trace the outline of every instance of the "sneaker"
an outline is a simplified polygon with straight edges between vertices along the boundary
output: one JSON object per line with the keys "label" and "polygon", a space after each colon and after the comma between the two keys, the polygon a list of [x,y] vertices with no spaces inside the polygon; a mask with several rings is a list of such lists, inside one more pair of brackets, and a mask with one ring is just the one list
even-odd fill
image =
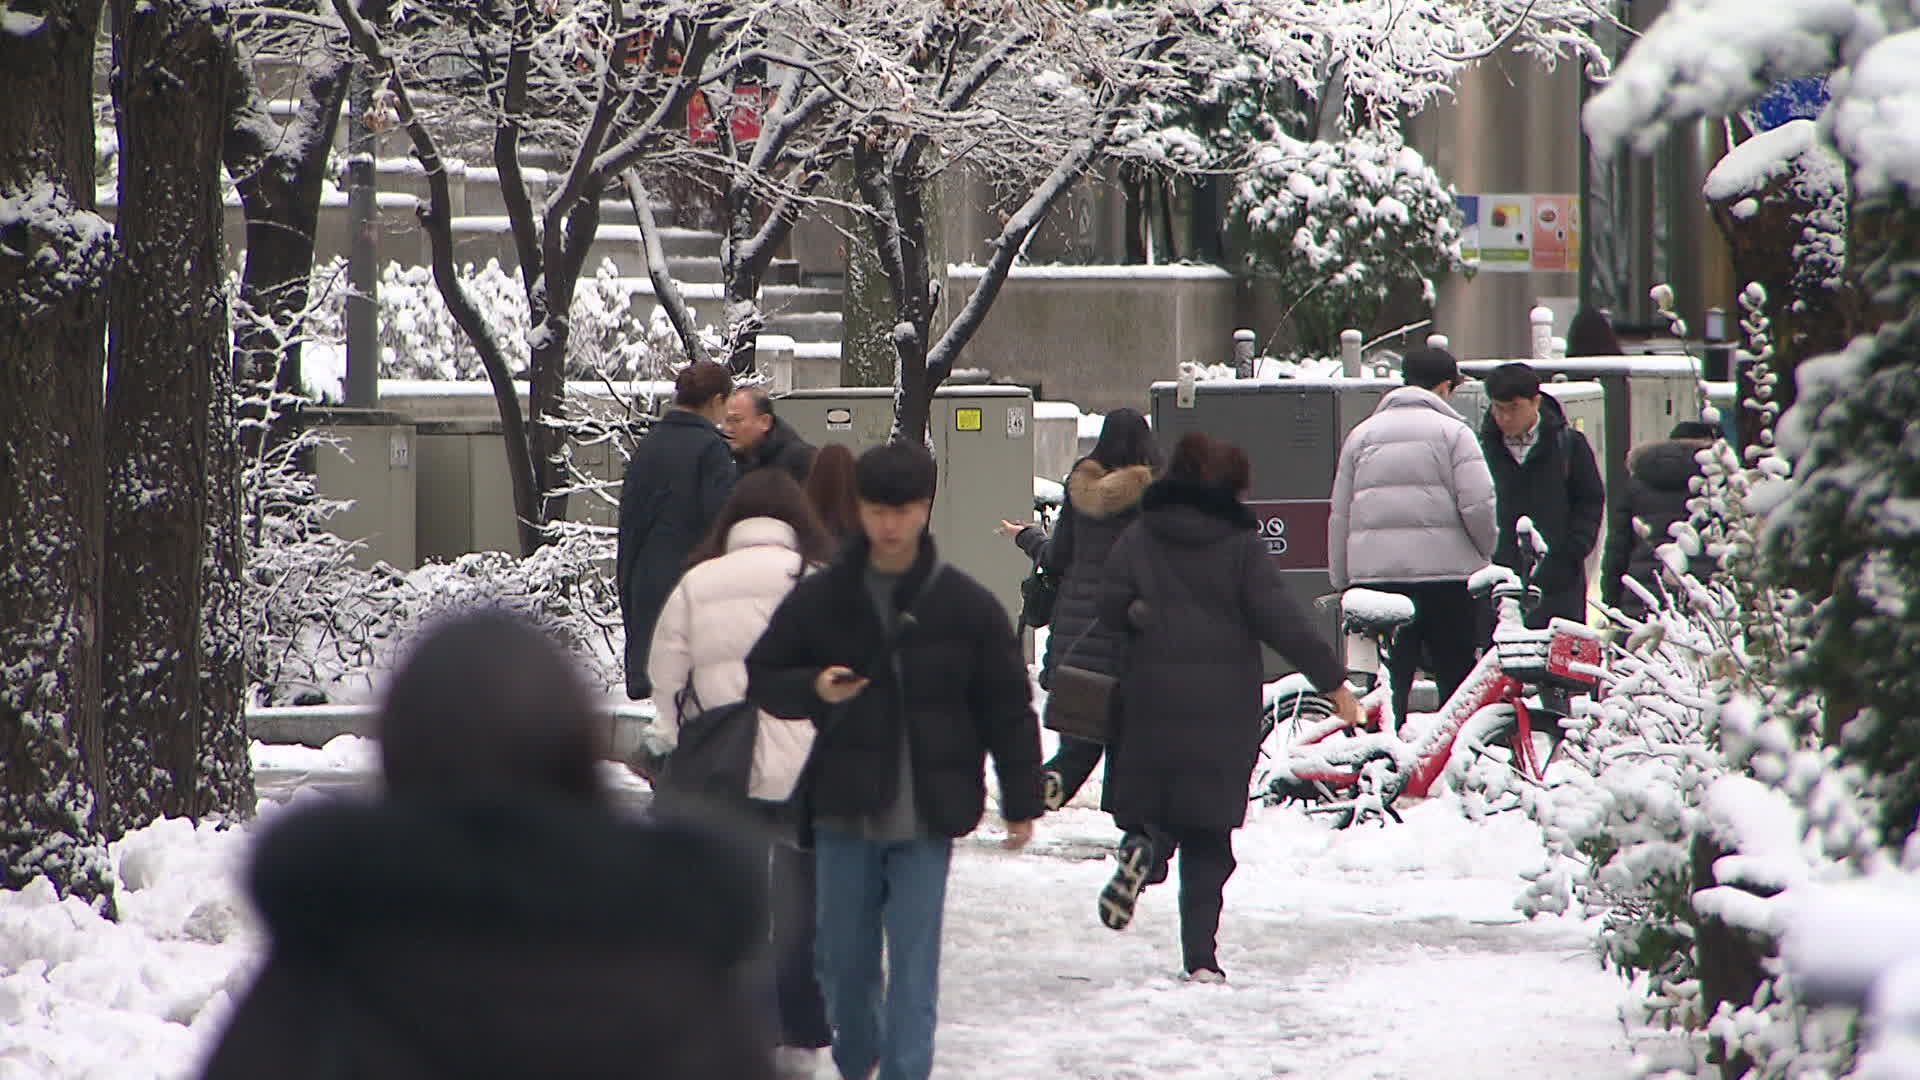
{"label": "sneaker", "polygon": [[1043,785],[1043,803],[1046,810],[1050,812],[1060,810],[1066,800],[1063,777],[1057,770],[1044,770],[1042,777]]}
{"label": "sneaker", "polygon": [[1118,866],[1112,878],[1099,895],[1098,912],[1102,924],[1116,931],[1125,929],[1130,923],[1141,892],[1145,886],[1153,861],[1153,846],[1149,840],[1136,834],[1129,834],[1122,842],[1117,852]]}
{"label": "sneaker", "polygon": [[1202,967],[1187,973],[1186,980],[1192,983],[1201,984],[1225,984],[1228,980],[1224,972],[1217,968]]}

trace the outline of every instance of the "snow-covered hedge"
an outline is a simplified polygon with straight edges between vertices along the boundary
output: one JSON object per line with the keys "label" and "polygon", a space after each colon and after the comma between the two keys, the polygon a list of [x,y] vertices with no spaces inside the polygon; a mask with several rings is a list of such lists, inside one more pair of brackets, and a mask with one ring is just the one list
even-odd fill
{"label": "snow-covered hedge", "polygon": [[1333,142],[1303,142],[1274,130],[1254,149],[1251,166],[1237,178],[1231,208],[1247,227],[1257,273],[1274,281],[1281,302],[1287,306],[1300,343],[1310,355],[1335,355],[1340,331],[1351,326],[1370,327],[1394,290],[1417,284],[1427,305],[1434,303],[1434,278],[1463,267],[1457,214],[1449,188],[1418,154],[1390,130]]}
{"label": "snow-covered hedge", "polygon": [[[581,282],[573,303],[566,372],[567,378],[653,378],[684,358],[664,311],[656,305],[644,320],[632,308],[632,288],[611,260],[603,260],[592,278]],[[429,268],[390,262],[383,268],[377,291],[382,378],[442,380],[474,380],[487,378],[477,353],[444,304]],[[531,324],[525,292],[511,271],[490,258],[484,267],[464,266],[459,276],[515,368],[514,375],[523,377]],[[315,269],[312,295],[317,299],[309,315],[311,335],[331,342],[344,340],[346,290],[344,260],[336,259]]]}

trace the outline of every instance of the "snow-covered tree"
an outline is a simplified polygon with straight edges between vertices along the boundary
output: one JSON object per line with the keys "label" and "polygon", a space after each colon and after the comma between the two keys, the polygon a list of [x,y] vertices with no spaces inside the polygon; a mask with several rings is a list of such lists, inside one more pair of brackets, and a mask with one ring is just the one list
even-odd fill
{"label": "snow-covered tree", "polygon": [[[1216,83],[1233,83],[1262,98],[1267,88],[1286,87],[1353,130],[1377,134],[1442,94],[1464,68],[1507,41],[1541,57],[1599,58],[1583,28],[1594,15],[1584,3],[1362,2],[1332,5],[1280,0],[1221,6],[1180,1],[1098,6],[1025,0],[1017,4],[896,6],[898,26],[880,39],[909,45],[900,64],[884,71],[895,85],[895,119],[868,127],[854,145],[854,175],[893,295],[899,395],[897,436],[922,438],[931,397],[980,325],[1028,239],[1072,185],[1097,162],[1118,160],[1171,169],[1239,168],[1245,160],[1220,161],[1182,119],[1204,102],[1219,100]],[[932,272],[927,211],[933,177],[958,163],[997,180],[1010,210],[999,233],[987,240],[983,275],[943,330],[935,326],[944,276]]]}
{"label": "snow-covered tree", "polygon": [[1435,277],[1463,268],[1458,220],[1450,189],[1413,149],[1401,143],[1397,130],[1388,128],[1335,142],[1300,142],[1275,129],[1258,142],[1250,167],[1236,178],[1231,206],[1249,234],[1254,275],[1273,284],[1287,311],[1294,339],[1305,356],[1336,356],[1342,329],[1374,329],[1380,312],[1396,290],[1417,285],[1427,306],[1435,302]]}
{"label": "snow-covered tree", "polygon": [[1732,111],[1763,93],[1776,79],[1831,71],[1832,102],[1819,122],[1821,135],[1847,164],[1849,220],[1848,271],[1868,303],[1861,334],[1843,350],[1800,365],[1798,400],[1781,425],[1781,449],[1795,468],[1773,501],[1764,540],[1775,571],[1803,593],[1808,639],[1784,673],[1794,685],[1821,697],[1828,714],[1827,734],[1838,739],[1843,754],[1867,767],[1883,800],[1881,825],[1890,844],[1912,834],[1920,803],[1920,679],[1905,662],[1920,646],[1910,608],[1920,594],[1920,520],[1910,510],[1920,493],[1920,449],[1907,434],[1920,399],[1920,290],[1910,267],[1920,251],[1920,162],[1906,133],[1920,99],[1920,33],[1906,4],[1872,1],[1756,7],[1732,0],[1708,0],[1663,14],[1628,55],[1611,87],[1589,104],[1585,122],[1597,141],[1651,146],[1673,122]]}
{"label": "snow-covered tree", "polygon": [[0,544],[7,553],[0,569],[0,887],[17,888],[44,874],[61,890],[92,898],[107,893],[110,878],[96,812],[105,787],[101,703],[101,578],[104,553],[104,414],[101,402],[105,305],[113,247],[111,227],[94,211],[91,63],[102,7],[97,2],[56,0],[29,10],[0,7],[0,122]]}
{"label": "snow-covered tree", "polygon": [[[209,557],[209,539],[236,533],[234,455],[218,444],[233,438],[224,368],[231,362],[225,290],[219,150],[225,130],[230,22],[194,0],[112,0],[115,99],[120,137],[116,238],[120,252],[111,295],[106,392],[106,550],[102,628],[108,833],[144,826],[156,817],[252,811],[252,781],[238,687],[208,681],[203,642],[208,635],[229,636],[233,627],[205,623],[208,590],[229,588],[239,566]],[[237,666],[218,669],[237,680]]]}

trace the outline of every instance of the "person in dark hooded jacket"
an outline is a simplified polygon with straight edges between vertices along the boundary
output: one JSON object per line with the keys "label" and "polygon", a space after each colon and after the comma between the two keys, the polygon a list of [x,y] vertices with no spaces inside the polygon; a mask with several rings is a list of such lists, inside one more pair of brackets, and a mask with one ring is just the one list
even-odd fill
{"label": "person in dark hooded jacket", "polygon": [[1558,401],[1543,392],[1537,372],[1528,364],[1515,362],[1498,367],[1486,375],[1485,388],[1490,404],[1481,432],[1484,455],[1494,480],[1500,531],[1492,562],[1518,571],[1521,563],[1517,524],[1524,516],[1546,542],[1547,552],[1534,569],[1532,583],[1541,590],[1542,600],[1527,616],[1527,626],[1543,629],[1555,616],[1585,625],[1588,617],[1586,560],[1597,544],[1606,509],[1604,487],[1594,453],[1584,434],[1570,426]]}
{"label": "person in dark hooded jacket", "polygon": [[[1108,415],[1090,455],[1076,463],[1067,478],[1064,502],[1051,535],[1031,523],[1001,521],[1001,530],[1059,584],[1039,680],[1041,687],[1051,689],[1054,667],[1062,663],[1117,678],[1125,662],[1126,636],[1124,628],[1099,621],[1097,608],[1104,566],[1115,539],[1138,516],[1139,502],[1160,463],[1160,455],[1146,418],[1136,410],[1122,407]],[[1045,801],[1049,810],[1061,808],[1081,788],[1106,751],[1103,744],[1062,733],[1056,753],[1044,766]]]}
{"label": "person in dark hooded jacket", "polygon": [[674,403],[635,447],[623,479],[619,506],[615,579],[625,632],[625,672],[628,697],[636,701],[653,695],[648,673],[648,652],[659,613],[680,577],[689,553],[706,535],[734,487],[738,472],[718,424],[723,420],[733,380],[725,365],[701,360],[686,366],[676,377]]}
{"label": "person in dark hooded jacket", "polygon": [[[1716,432],[1712,425],[1697,421],[1683,421],[1673,428],[1668,439],[1639,447],[1628,457],[1629,479],[1624,491],[1616,492],[1610,506],[1608,530],[1602,560],[1602,601],[1637,619],[1645,614],[1645,604],[1637,592],[1626,587],[1622,578],[1631,577],[1657,596],[1658,559],[1655,549],[1671,541],[1670,527],[1691,517],[1687,504],[1692,497],[1691,482],[1703,472],[1696,458],[1700,451],[1712,445]],[[1690,560],[1690,569],[1696,578],[1707,580],[1714,568],[1714,559],[1704,553]],[[1642,539],[1634,525],[1637,520],[1646,526],[1648,535]]]}
{"label": "person in dark hooded jacket", "polygon": [[1251,482],[1247,456],[1237,448],[1196,431],[1181,437],[1164,475],[1143,494],[1140,518],[1122,533],[1110,554],[1099,603],[1100,619],[1129,629],[1131,657],[1121,678],[1119,735],[1113,746],[1102,806],[1127,833],[1119,849],[1119,867],[1099,898],[1099,918],[1116,931],[1127,926],[1156,854],[1148,828],[1157,828],[1179,852],[1181,936],[1185,971],[1197,981],[1224,981],[1216,941],[1225,885],[1236,866],[1230,836],[1245,820],[1248,788],[1261,740],[1263,661],[1260,645],[1267,644],[1298,668],[1350,724],[1359,723],[1358,705],[1345,683],[1345,665],[1292,599],[1256,531],[1255,517],[1239,498]]}
{"label": "person in dark hooded jacket", "polygon": [[380,717],[384,789],[377,799],[323,799],[282,812],[256,841],[246,887],[269,932],[269,956],[204,1064],[201,1080],[519,1080],[528,1076],[572,1080],[773,1080],[772,1037],[753,982],[764,946],[763,874],[732,844],[688,826],[620,814],[597,771],[606,732],[569,657],[544,633],[514,614],[484,610],[454,617],[424,634],[391,683]]}

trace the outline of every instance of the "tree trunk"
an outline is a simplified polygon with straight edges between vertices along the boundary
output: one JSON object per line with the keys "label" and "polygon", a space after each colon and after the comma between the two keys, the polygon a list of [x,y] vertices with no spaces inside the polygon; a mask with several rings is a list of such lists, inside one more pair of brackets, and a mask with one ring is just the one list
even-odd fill
{"label": "tree trunk", "polygon": [[887,274],[878,257],[875,229],[867,214],[851,213],[845,214],[848,234],[842,302],[841,378],[843,385],[873,387],[892,385],[897,357],[892,342],[893,306]]}
{"label": "tree trunk", "polygon": [[242,624],[245,552],[240,510],[240,437],[236,425],[236,388],[230,365],[216,362],[211,367],[207,467],[206,535],[200,625],[200,735],[193,790],[186,813],[197,820],[211,816],[250,817],[257,800],[245,716],[247,688]]}
{"label": "tree trunk", "polygon": [[[325,60],[308,75],[298,113],[283,129],[267,115],[249,66],[237,49],[228,49],[228,123],[221,151],[226,168],[238,191],[246,215],[245,259],[239,291],[243,316],[233,326],[235,359],[242,381],[270,385],[281,393],[304,394],[300,320],[308,305],[317,226],[326,162],[353,66],[346,60]],[[242,441],[248,452],[257,455],[263,438],[277,442],[291,434],[290,410],[280,409],[271,429],[262,425],[263,416],[247,416]]]}
{"label": "tree trunk", "polygon": [[103,787],[99,639],[102,542],[104,534],[101,387],[106,290],[112,257],[112,228],[94,212],[92,61],[100,14],[99,0],[49,0],[33,14],[16,11],[0,45],[0,191],[0,542],[9,553],[9,570],[0,574],[0,843],[0,887],[17,888],[44,874],[64,893],[110,901],[110,868],[94,819]]}
{"label": "tree trunk", "polygon": [[116,78],[114,96],[121,137],[119,251],[112,292],[107,388],[105,610],[103,620],[103,702],[108,746],[109,813],[103,822],[110,837],[191,810],[199,780],[202,753],[201,676],[203,589],[208,531],[209,461],[216,369],[229,363],[224,285],[220,152],[225,125],[227,27],[205,8],[174,0],[111,0]]}
{"label": "tree trunk", "polygon": [[528,425],[525,430],[538,499],[531,530],[523,529],[523,555],[530,555],[549,540],[546,524],[566,518],[568,497],[557,492],[573,483],[566,464],[568,431],[561,423],[564,414],[567,351],[571,335],[570,311],[581,272],[597,231],[601,193],[597,187],[585,191],[567,216],[561,258],[547,260],[543,286],[530,292],[530,338]]}

